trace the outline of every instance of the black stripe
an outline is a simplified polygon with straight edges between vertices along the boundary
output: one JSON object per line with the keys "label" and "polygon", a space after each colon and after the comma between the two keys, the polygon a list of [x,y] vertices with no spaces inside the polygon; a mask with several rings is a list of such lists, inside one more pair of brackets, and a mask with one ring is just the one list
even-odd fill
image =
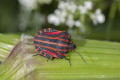
{"label": "black stripe", "polygon": [[[36,46],[35,45],[35,49],[38,49],[40,47]],[[39,43],[34,41],[34,44],[38,44]]]}
{"label": "black stripe", "polygon": [[70,43],[68,42],[67,42],[57,39],[53,39],[41,37],[35,37],[34,39],[45,41],[47,41],[57,43],[61,43],[67,45]]}
{"label": "black stripe", "polygon": [[[57,54],[57,52],[53,50],[49,49],[48,48],[40,47],[39,50],[40,52],[41,50],[41,48],[44,50],[51,51],[49,52],[56,53],[56,57],[57,56],[62,59],[62,58],[66,57],[63,55]],[[45,52],[43,51],[43,53],[39,55],[43,56],[45,53],[46,53],[46,56],[43,57],[49,58],[53,56],[51,55],[50,54]]]}
{"label": "black stripe", "polygon": [[[49,54],[44,52],[41,52],[43,53],[39,55],[43,56],[45,54],[47,55],[43,57],[47,57],[45,58],[53,57]],[[38,54],[42,51],[41,48],[38,48],[38,52],[40,52]]]}
{"label": "black stripe", "polygon": [[43,50],[46,50],[52,52],[52,53],[56,53],[58,52],[53,50],[43,47],[39,47]]}
{"label": "black stripe", "polygon": [[45,57],[48,58],[53,57],[49,54],[47,52]]}
{"label": "black stripe", "polygon": [[71,49],[75,49],[76,47],[76,45],[71,43],[69,44],[70,48],[69,46],[70,51]]}
{"label": "black stripe", "polygon": [[39,53],[40,52],[42,51],[37,45],[38,49],[37,47]]}
{"label": "black stripe", "polygon": [[33,41],[36,43],[40,45],[49,47],[56,48],[57,46],[57,45],[45,43],[36,41]]}
{"label": "black stripe", "polygon": [[[70,51],[57,51],[62,54],[66,54]],[[40,47],[36,46],[34,47],[39,50],[37,51],[40,52],[42,50],[37,48],[39,48]],[[46,48],[45,47],[45,49],[46,49]]]}
{"label": "black stripe", "polygon": [[59,46],[52,44],[45,43],[36,41],[34,41],[35,45],[36,43],[43,46],[50,47],[57,49],[64,50],[68,50],[68,47],[60,46]]}
{"label": "black stripe", "polygon": [[42,37],[34,37],[34,39],[46,41],[53,42],[57,43],[56,42],[59,40],[57,39],[53,39]]}
{"label": "black stripe", "polygon": [[57,51],[62,54],[66,54],[70,51]]}
{"label": "black stripe", "polygon": [[61,32],[60,35],[65,35],[69,36],[70,35],[66,32]]}
{"label": "black stripe", "polygon": [[61,35],[59,34],[41,34],[41,36],[50,37],[57,37]]}
{"label": "black stripe", "polygon": [[59,38],[62,39],[63,39],[71,41],[71,38],[70,38],[63,36]]}
{"label": "black stripe", "polygon": [[[39,54],[42,56],[47,58],[49,58],[53,56],[47,53],[43,52],[41,53],[43,54]],[[46,56],[44,56],[42,55],[46,54]]]}
{"label": "black stripe", "polygon": [[35,49],[39,48],[37,47],[39,46],[35,46]]}
{"label": "black stripe", "polygon": [[[50,52],[55,53],[57,54],[57,51],[55,51],[44,47],[41,47],[39,48],[39,51],[41,48],[42,50],[47,50],[47,51],[50,51]],[[61,52],[63,52],[63,51],[58,51],[59,52],[62,54]],[[67,55],[68,51],[64,51],[64,52],[66,52]],[[58,54],[59,55],[59,54]],[[62,56],[63,56],[63,55]]]}
{"label": "black stripe", "polygon": [[65,45],[69,45],[69,42],[61,41],[63,40],[58,40],[57,44],[58,43],[59,44],[60,43]]}
{"label": "black stripe", "polygon": [[[57,51],[62,54],[67,54],[69,52],[67,51]],[[38,42],[36,41],[34,41],[34,44],[38,44]],[[34,47],[37,49],[40,47],[36,46]],[[39,48],[38,52],[42,51],[40,50]]]}
{"label": "black stripe", "polygon": [[66,57],[64,55],[56,54],[58,57],[62,59]]}

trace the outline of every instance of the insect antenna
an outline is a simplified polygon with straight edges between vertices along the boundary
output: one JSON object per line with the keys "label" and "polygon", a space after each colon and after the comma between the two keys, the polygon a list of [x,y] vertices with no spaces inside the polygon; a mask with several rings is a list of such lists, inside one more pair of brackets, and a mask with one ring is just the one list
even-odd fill
{"label": "insect antenna", "polygon": [[84,59],[81,54],[76,51],[76,52],[81,58],[84,62],[85,63],[87,64],[85,60]]}
{"label": "insect antenna", "polygon": [[70,59],[69,59],[65,57],[64,59],[68,60],[71,67],[71,63]]}

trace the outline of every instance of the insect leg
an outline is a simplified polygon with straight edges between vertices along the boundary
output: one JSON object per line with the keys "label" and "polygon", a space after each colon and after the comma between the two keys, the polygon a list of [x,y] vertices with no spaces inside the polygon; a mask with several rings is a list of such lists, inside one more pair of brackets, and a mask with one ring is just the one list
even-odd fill
{"label": "insect leg", "polygon": [[40,54],[35,54],[32,56],[36,56]]}
{"label": "insect leg", "polygon": [[54,60],[55,58],[53,56],[51,60]]}
{"label": "insect leg", "polygon": [[47,63],[49,59],[52,60],[56,59],[53,57],[50,58],[48,58],[47,61]]}
{"label": "insect leg", "polygon": [[68,60],[71,67],[71,63],[70,59],[69,59],[65,57],[64,59]]}
{"label": "insect leg", "polygon": [[49,60],[50,59],[47,59],[47,63]]}

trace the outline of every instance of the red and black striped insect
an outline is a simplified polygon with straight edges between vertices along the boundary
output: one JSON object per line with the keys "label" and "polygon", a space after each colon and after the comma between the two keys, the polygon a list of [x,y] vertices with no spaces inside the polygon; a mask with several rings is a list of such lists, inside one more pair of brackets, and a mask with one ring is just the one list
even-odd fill
{"label": "red and black striped insect", "polygon": [[34,38],[34,44],[36,49],[39,53],[35,55],[40,55],[45,57],[51,60],[54,60],[54,58],[60,59],[64,59],[63,58],[70,61],[70,60],[66,58],[66,56],[69,52],[70,51],[74,50],[76,47],[76,45],[72,42],[71,37],[66,31],[59,31],[55,29],[51,28],[46,28],[48,29],[44,29],[38,32]]}

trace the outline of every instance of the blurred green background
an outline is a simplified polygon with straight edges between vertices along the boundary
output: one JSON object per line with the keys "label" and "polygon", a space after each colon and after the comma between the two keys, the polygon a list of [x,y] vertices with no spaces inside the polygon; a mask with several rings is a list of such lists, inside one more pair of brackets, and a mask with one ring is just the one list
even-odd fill
{"label": "blurred green background", "polygon": [[40,29],[49,27],[54,28],[60,30],[65,30],[69,32],[74,38],[81,38],[104,40],[116,41],[120,41],[120,0],[0,0],[0,33],[7,33],[5,34],[14,33],[18,33],[16,34],[22,33],[26,33],[32,35],[33,35]]}

